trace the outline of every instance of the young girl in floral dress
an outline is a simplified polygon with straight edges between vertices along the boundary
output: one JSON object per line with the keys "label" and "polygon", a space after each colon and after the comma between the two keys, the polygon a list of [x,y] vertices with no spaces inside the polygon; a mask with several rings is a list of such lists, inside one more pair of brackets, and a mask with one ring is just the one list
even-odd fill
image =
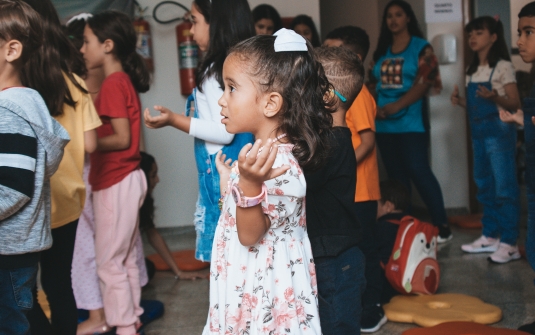
{"label": "young girl in floral dress", "polygon": [[328,96],[329,85],[322,68],[313,58],[312,46],[303,38],[292,31],[282,29],[274,36],[256,36],[240,43],[232,49],[223,66],[224,93],[219,102],[222,108],[223,123],[229,133],[251,132],[255,137],[257,142],[244,146],[234,164],[219,152],[217,159],[217,167],[221,177],[222,209],[213,244],[210,280],[210,307],[208,319],[203,334],[321,334],[318,312],[316,278],[310,244],[306,230],[305,200],[306,184],[303,171],[313,170],[321,165],[327,153],[326,138],[333,120],[324,102],[324,96]]}

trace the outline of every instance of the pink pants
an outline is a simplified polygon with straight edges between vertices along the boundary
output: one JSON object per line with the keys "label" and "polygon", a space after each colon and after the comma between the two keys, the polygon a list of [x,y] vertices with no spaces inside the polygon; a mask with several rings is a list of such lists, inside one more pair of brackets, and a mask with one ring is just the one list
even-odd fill
{"label": "pink pants", "polygon": [[146,179],[142,170],[138,169],[129,174],[120,182],[106,189],[93,192],[93,201],[95,220],[95,244],[97,271],[100,281],[106,319],[110,326],[117,326],[117,334],[121,335],[136,334],[135,324],[144,310],[140,307],[141,289],[139,278],[139,271],[136,261],[136,253],[135,242],[139,234],[139,210],[143,202],[147,189]]}
{"label": "pink pants", "polygon": [[[81,309],[92,310],[99,309],[104,307],[100,290],[95,258],[95,229],[91,187],[88,182],[89,168],[89,156],[86,154],[86,161],[84,165],[84,179],[86,186],[86,198],[83,212],[79,220],[76,236],[71,275],[73,290],[76,301],[77,307]],[[141,236],[139,234],[136,243],[137,264],[139,269],[140,283],[142,287],[148,283],[148,279]]]}

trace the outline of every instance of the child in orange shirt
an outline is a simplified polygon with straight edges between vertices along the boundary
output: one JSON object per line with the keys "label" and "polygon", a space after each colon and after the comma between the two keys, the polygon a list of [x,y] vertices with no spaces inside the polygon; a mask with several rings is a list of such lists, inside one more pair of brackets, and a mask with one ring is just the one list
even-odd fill
{"label": "child in orange shirt", "polygon": [[[380,198],[379,180],[376,148],[375,143],[375,128],[376,106],[375,100],[367,88],[363,86],[361,91],[346,114],[346,122],[352,134],[352,141],[357,161],[357,179],[355,199],[355,208],[362,227],[362,240],[359,246],[366,258],[366,266],[365,270],[367,286],[362,299],[362,307],[361,332],[375,332],[387,321],[380,303],[380,287],[377,287],[381,273],[379,257],[375,235],[376,225],[377,202]],[[346,47],[352,50],[364,61],[370,46],[369,37],[363,29],[352,26],[344,26],[331,31],[327,36],[323,45],[331,47]]]}

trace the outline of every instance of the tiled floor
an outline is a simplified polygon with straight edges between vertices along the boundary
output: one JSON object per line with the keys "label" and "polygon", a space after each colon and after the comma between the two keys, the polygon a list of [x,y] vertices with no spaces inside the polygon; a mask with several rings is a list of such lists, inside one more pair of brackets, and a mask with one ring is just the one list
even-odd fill
{"label": "tiled floor", "polygon": [[[499,306],[503,311],[503,319],[494,326],[517,329],[522,324],[535,321],[535,297],[534,274],[525,259],[502,265],[489,264],[486,259],[489,254],[464,254],[460,249],[460,245],[471,241],[481,235],[479,230],[465,230],[454,228],[454,239],[440,247],[438,255],[441,268],[441,281],[438,293],[461,293],[475,296],[487,302]],[[146,327],[146,335],[165,335],[169,334],[194,335],[201,334],[207,317],[209,284],[209,280],[185,281],[176,281],[170,272],[158,272],[144,290],[143,299],[160,299],[165,305],[165,315]],[[193,229],[167,229],[163,232],[172,250],[194,249],[195,235]],[[401,334],[404,330],[414,327],[413,325],[389,322],[376,334]],[[146,253],[153,253],[150,247],[146,246]],[[520,234],[525,237],[525,228]]]}

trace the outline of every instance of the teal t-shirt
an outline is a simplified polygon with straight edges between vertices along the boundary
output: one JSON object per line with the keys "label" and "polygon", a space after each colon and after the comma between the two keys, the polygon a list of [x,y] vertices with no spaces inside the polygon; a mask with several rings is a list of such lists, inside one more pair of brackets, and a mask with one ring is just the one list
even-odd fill
{"label": "teal t-shirt", "polygon": [[[378,100],[376,104],[380,107],[398,100],[412,88],[418,72],[419,57],[422,50],[430,44],[425,40],[421,38],[413,36],[409,44],[405,50],[396,54],[392,53],[391,48],[388,49],[385,55],[378,59],[374,66],[373,73],[378,81],[376,88]],[[376,133],[382,133],[425,132],[422,113],[423,103],[423,98],[418,101],[383,120],[384,119],[376,119]]]}

